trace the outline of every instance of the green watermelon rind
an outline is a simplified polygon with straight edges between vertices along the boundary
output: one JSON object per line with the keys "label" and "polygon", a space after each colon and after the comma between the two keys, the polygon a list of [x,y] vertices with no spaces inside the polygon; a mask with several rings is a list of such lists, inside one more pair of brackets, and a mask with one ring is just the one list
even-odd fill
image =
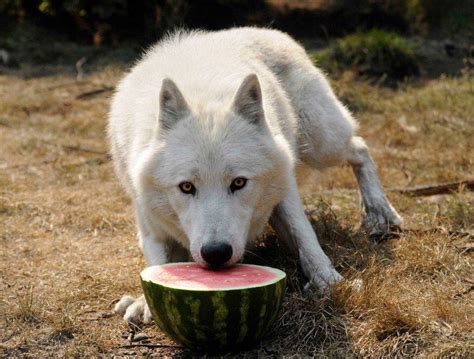
{"label": "green watermelon rind", "polygon": [[279,275],[275,281],[251,287],[213,290],[194,290],[174,288],[156,283],[146,277],[146,270],[142,272],[141,279],[145,297],[155,321],[162,330],[178,343],[198,351],[217,352],[240,350],[257,342],[268,333],[276,319],[283,300],[286,284],[286,273],[273,268],[266,267]]}

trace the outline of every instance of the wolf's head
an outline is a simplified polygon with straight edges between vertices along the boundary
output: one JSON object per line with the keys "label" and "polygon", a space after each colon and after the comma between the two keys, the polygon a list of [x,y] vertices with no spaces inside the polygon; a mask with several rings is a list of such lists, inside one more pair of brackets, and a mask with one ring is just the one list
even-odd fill
{"label": "wolf's head", "polygon": [[194,260],[204,266],[215,266],[230,265],[240,260],[244,254],[246,243],[262,232],[274,207],[287,192],[288,179],[292,172],[293,161],[289,145],[282,135],[271,131],[268,125],[262,101],[262,93],[257,76],[252,74],[246,77],[236,92],[231,105],[214,106],[212,110],[207,109],[191,108],[174,82],[168,79],[163,80],[160,95],[159,125],[155,141],[147,153],[139,174],[139,194],[148,207],[149,214],[163,229],[189,249]]}

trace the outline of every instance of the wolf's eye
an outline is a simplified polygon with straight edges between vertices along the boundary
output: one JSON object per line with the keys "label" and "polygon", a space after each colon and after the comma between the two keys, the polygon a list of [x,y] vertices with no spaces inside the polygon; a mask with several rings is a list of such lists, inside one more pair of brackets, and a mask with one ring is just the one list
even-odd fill
{"label": "wolf's eye", "polygon": [[238,177],[234,179],[231,184],[230,189],[232,193],[245,187],[246,183],[247,183],[247,179],[242,177]]}
{"label": "wolf's eye", "polygon": [[196,189],[192,183],[188,182],[183,182],[179,184],[179,187],[182,192],[186,194],[189,194],[194,195],[196,191]]}

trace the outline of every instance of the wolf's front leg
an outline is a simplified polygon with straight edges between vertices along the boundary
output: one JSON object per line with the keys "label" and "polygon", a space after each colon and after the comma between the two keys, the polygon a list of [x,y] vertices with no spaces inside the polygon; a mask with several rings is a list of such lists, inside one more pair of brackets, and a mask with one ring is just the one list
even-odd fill
{"label": "wolf's front leg", "polygon": [[[151,322],[152,316],[145,299],[143,295],[136,298],[129,295],[124,295],[114,307],[114,311],[119,314],[122,315],[124,320],[135,324],[146,323],[144,324]],[[139,234],[140,247],[141,247],[148,265],[149,266],[163,264],[167,262],[167,247],[164,242],[158,240],[152,235],[148,233],[144,233],[139,228]]]}
{"label": "wolf's front leg", "polygon": [[[148,266],[163,264],[167,262],[171,253],[169,253],[170,249],[166,242],[166,234],[163,232],[150,231],[147,226],[144,218],[137,208],[136,213],[136,217],[138,230],[139,244],[146,260]],[[114,308],[115,312],[123,316],[124,320],[135,324],[146,323],[144,324],[151,322],[152,316],[145,299],[143,295],[136,298],[129,295],[124,295]]]}
{"label": "wolf's front leg", "polygon": [[297,186],[296,179],[292,178],[289,192],[282,202],[279,203],[271,216],[270,223],[280,237],[291,245],[296,247],[299,256],[302,269],[305,275],[309,280],[309,285],[314,285],[322,291],[334,283],[343,279],[343,278],[333,267],[330,260],[323,251],[319,243],[316,235],[311,225],[304,212]]}

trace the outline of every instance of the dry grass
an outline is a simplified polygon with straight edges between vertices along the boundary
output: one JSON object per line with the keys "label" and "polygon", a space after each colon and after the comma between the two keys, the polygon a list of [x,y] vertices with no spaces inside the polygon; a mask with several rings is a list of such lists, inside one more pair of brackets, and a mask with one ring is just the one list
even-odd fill
{"label": "dry grass", "polygon": [[[128,327],[110,312],[114,302],[124,293],[140,292],[138,272],[145,265],[137,247],[131,205],[115,179],[111,165],[107,160],[104,130],[108,101],[107,93],[81,100],[76,98],[79,94],[115,84],[122,69],[110,66],[78,83],[67,75],[25,79],[18,74],[0,76],[0,292],[0,350],[5,357],[75,357],[122,354],[137,355],[187,354],[175,346],[154,326],[144,328],[148,343],[171,345],[163,348],[132,347],[120,348],[133,340]],[[315,293],[301,293],[302,280],[295,258],[286,256],[271,232],[248,259],[285,268],[291,279],[280,321],[266,341],[244,356],[305,354],[323,357],[468,357],[474,355],[473,240],[474,215],[472,194],[463,191],[455,195],[414,198],[389,193],[390,198],[404,217],[408,228],[399,238],[382,243],[372,243],[359,228],[358,202],[355,180],[348,168],[337,168],[320,175],[312,195],[306,198],[308,213],[326,251],[349,281],[338,285],[330,296],[320,297]],[[382,180],[387,188],[428,184],[472,177],[474,151],[473,134],[474,92],[471,78],[441,79],[419,86],[407,86],[396,91],[374,87],[343,78],[333,85],[356,113],[361,123],[361,133],[366,137],[378,164]],[[363,279],[359,293],[350,288],[353,279]]]}

